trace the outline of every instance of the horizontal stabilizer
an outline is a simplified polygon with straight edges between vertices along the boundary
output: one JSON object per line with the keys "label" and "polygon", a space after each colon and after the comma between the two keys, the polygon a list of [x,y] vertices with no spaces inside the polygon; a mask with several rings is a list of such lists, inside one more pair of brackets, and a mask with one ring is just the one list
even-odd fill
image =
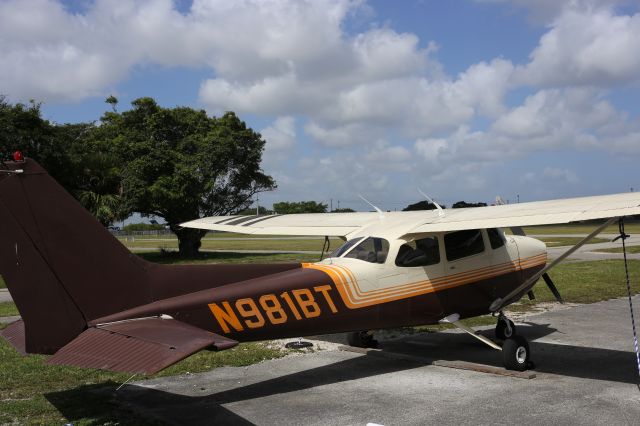
{"label": "horizontal stabilizer", "polygon": [[102,325],[87,329],[76,338],[58,351],[48,360],[48,364],[64,365],[143,374],[153,374],[209,346],[213,346],[218,350],[228,349],[238,344],[238,342],[176,320],[159,318],[146,318]]}
{"label": "horizontal stabilizer", "polygon": [[6,339],[15,349],[23,355],[26,355],[25,330],[24,323],[22,319],[21,319],[14,322],[7,326],[4,330],[0,331],[0,335]]}

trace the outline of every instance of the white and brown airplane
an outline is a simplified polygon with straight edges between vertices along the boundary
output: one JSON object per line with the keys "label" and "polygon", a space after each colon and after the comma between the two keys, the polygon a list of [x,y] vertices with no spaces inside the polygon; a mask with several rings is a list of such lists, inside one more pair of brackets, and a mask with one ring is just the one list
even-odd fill
{"label": "white and brown airplane", "polygon": [[[227,349],[240,342],[331,333],[348,332],[353,345],[366,346],[374,343],[370,330],[428,324],[449,321],[502,353],[506,369],[524,370],[530,366],[530,351],[526,339],[516,333],[515,325],[503,315],[503,309],[527,294],[542,276],[559,299],[558,293],[546,272],[609,225],[623,216],[640,214],[640,194],[632,193],[442,211],[384,212],[211,217],[184,223],[185,227],[259,235],[283,235],[341,237],[347,242],[318,263],[223,265],[156,265],[133,255],[70,196],[35,161],[16,155],[15,161],[5,162],[0,173],[0,271],[23,318],[0,333],[21,352],[52,354],[48,363],[149,374],[160,370],[204,348]],[[567,223],[595,219],[607,219],[560,258],[548,264],[545,244],[518,231],[521,226]],[[495,341],[474,333],[459,320],[492,313],[497,317]],[[505,235],[501,228],[513,228],[518,235]]]}

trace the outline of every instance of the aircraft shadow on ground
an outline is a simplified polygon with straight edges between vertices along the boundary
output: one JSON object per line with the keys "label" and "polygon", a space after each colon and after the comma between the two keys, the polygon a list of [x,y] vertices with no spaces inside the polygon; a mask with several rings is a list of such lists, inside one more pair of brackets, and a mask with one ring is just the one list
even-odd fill
{"label": "aircraft shadow on ground", "polygon": [[[85,392],[99,392],[118,403],[133,407],[137,411],[173,424],[187,424],[192,425],[222,423],[247,425],[251,423],[223,406],[227,404],[288,393],[347,381],[374,377],[380,375],[411,369],[430,364],[435,360],[459,360],[497,366],[501,366],[501,353],[488,348],[468,335],[449,333],[434,333],[417,335],[383,343],[381,351],[423,357],[425,362],[401,360],[377,356],[362,356],[231,389],[200,396],[188,396],[129,384],[116,393],[114,386],[107,389],[104,385],[92,385],[46,395],[47,399],[72,422],[77,408],[75,398]],[[630,352],[538,342],[533,341],[531,345],[537,372],[557,374],[563,376],[630,383],[636,383],[635,356]],[[531,340],[545,336],[556,331],[547,324],[530,324],[519,327],[519,332]],[[87,407],[83,407],[83,412],[86,416]],[[101,414],[96,412],[94,417],[99,418]],[[420,374],[430,374],[426,371]]]}
{"label": "aircraft shadow on ground", "polygon": [[[536,372],[555,374],[562,376],[619,382],[622,383],[637,384],[638,376],[635,354],[627,351],[541,342],[535,341],[557,331],[548,324],[538,324],[527,322],[518,325],[518,333],[526,337],[529,341]],[[502,354],[464,333],[429,333],[383,343],[382,351],[425,357],[429,360],[465,361],[498,367],[502,367]],[[493,339],[493,330],[482,330],[482,335]]]}
{"label": "aircraft shadow on ground", "polygon": [[[132,407],[138,412],[151,418],[159,418],[170,424],[208,425],[215,424],[231,424],[246,425],[253,424],[222,406],[225,404],[309,389],[319,386],[370,377],[415,368],[417,363],[399,362],[391,362],[387,359],[366,357],[354,358],[324,366],[303,371],[260,382],[202,396],[188,396],[129,384],[116,393],[114,385],[108,389],[101,385],[89,385],[65,391],[46,394],[45,397],[68,419],[72,422],[79,411],[76,400],[79,396],[87,392],[97,392],[124,405]],[[98,419],[105,414],[98,411],[91,416]],[[83,416],[88,416],[87,407],[82,407]]]}

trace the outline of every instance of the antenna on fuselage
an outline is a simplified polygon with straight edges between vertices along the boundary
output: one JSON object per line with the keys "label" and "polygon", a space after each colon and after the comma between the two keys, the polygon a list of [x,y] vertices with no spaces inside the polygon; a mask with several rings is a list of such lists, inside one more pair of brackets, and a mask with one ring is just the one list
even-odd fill
{"label": "antenna on fuselage", "polygon": [[438,211],[438,216],[441,217],[445,216],[445,215],[444,211],[440,205],[436,203],[433,199],[426,194],[419,188],[418,187],[418,192],[427,199],[427,201],[431,203],[435,206]]}
{"label": "antenna on fuselage", "polygon": [[358,194],[359,197],[368,204],[376,210],[379,214],[380,218],[384,218],[384,212],[379,208],[370,202],[360,194]]}

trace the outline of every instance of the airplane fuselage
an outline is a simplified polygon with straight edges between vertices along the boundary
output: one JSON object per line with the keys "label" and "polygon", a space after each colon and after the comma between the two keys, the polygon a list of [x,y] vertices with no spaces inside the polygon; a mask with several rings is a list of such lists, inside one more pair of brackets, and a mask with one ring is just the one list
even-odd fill
{"label": "airplane fuselage", "polygon": [[[546,265],[546,246],[533,238],[500,235],[504,242],[494,249],[486,230],[478,230],[481,243],[476,239],[473,244],[483,246],[481,252],[476,246],[470,255],[449,259],[466,253],[448,251],[446,233],[420,236],[411,240],[436,239],[437,251],[432,248],[432,258],[426,266],[398,266],[401,253],[408,240],[392,241],[384,253],[385,261],[372,261],[371,253],[366,261],[344,251],[341,257],[330,257],[320,262],[292,265],[286,270],[168,298],[93,321],[93,325],[102,323],[163,314],[238,341],[248,341],[437,323],[447,315],[458,314],[463,318],[487,314],[492,301],[507,294]],[[215,286],[216,276],[211,274],[209,279]]]}

